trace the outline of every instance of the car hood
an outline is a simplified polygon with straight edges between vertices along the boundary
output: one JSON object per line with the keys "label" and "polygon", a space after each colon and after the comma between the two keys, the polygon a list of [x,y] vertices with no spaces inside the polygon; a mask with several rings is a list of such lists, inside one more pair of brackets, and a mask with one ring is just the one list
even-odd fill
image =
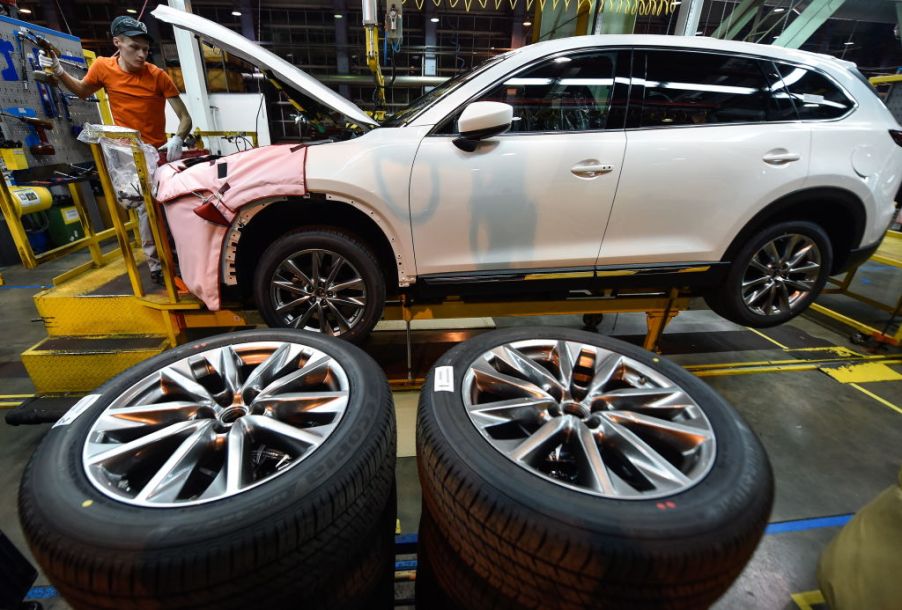
{"label": "car hood", "polygon": [[261,69],[270,72],[277,78],[294,87],[316,101],[338,112],[359,124],[369,126],[378,126],[377,122],[357,106],[312,77],[285,60],[241,35],[219,24],[194,14],[159,4],[151,13],[158,20],[186,30],[204,38],[223,50],[249,62]]}

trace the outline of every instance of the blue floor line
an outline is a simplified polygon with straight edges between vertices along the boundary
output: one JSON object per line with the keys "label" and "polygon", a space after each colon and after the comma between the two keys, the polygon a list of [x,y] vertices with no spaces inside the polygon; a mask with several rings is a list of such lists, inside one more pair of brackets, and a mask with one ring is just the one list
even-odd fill
{"label": "blue floor line", "polygon": [[51,286],[39,285],[1,285],[0,289],[45,289]]}
{"label": "blue floor line", "polygon": [[765,534],[776,534],[821,528],[836,527],[840,527],[846,524],[853,516],[853,514],[835,516],[805,519],[773,523],[766,528]]}

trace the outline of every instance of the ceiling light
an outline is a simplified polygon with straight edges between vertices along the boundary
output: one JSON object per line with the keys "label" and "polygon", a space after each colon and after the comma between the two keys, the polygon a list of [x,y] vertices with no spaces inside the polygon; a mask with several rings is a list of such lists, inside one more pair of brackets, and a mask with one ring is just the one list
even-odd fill
{"label": "ceiling light", "polygon": [[137,10],[133,9],[126,9],[126,12],[132,14],[136,14],[137,12]]}
{"label": "ceiling light", "polygon": [[522,25],[526,27],[528,27],[532,25],[532,22],[530,21],[524,21]]}
{"label": "ceiling light", "polygon": [[231,15],[235,16],[239,16],[239,17],[243,14],[239,11],[233,11],[232,10]]}
{"label": "ceiling light", "polygon": [[335,15],[334,13],[334,18],[337,19],[342,19],[344,15],[337,13]]}
{"label": "ceiling light", "polygon": [[856,44],[852,41],[847,41],[842,44],[849,46]]}
{"label": "ceiling light", "polygon": [[29,9],[25,8],[21,8],[17,11],[21,14],[30,14],[33,12]]}
{"label": "ceiling light", "polygon": [[437,23],[439,22],[439,18],[435,17],[433,17],[429,20],[433,23]]}
{"label": "ceiling light", "polygon": [[781,13],[785,12],[786,9],[781,7],[776,7],[778,8],[774,8],[773,11],[775,13]]}

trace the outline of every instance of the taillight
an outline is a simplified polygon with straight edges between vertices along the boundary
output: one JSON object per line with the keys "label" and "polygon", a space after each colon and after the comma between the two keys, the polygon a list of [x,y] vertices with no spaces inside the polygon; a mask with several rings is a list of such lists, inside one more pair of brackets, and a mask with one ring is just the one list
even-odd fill
{"label": "taillight", "polygon": [[889,130],[889,134],[897,145],[902,146],[902,131],[898,130]]}

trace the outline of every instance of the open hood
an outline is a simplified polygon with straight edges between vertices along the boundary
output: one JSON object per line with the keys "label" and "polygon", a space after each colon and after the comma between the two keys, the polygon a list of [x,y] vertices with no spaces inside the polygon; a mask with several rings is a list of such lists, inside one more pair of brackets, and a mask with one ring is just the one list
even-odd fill
{"label": "open hood", "polygon": [[278,79],[292,86],[316,101],[340,113],[356,123],[368,126],[378,126],[377,122],[354,104],[290,63],[239,34],[217,23],[190,13],[159,4],[151,14],[161,21],[189,31],[209,41],[219,48],[251,63],[262,70],[270,72]]}

